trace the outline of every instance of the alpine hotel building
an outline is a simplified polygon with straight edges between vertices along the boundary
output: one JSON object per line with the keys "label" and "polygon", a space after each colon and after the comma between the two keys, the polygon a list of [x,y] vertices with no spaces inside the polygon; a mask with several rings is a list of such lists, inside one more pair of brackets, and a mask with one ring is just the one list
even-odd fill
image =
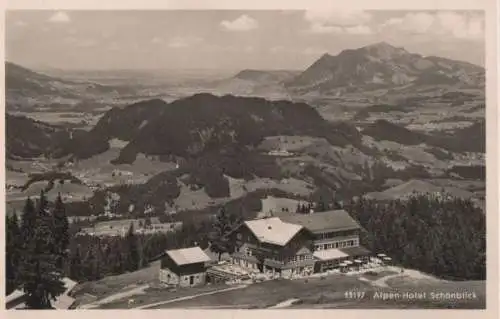
{"label": "alpine hotel building", "polygon": [[287,278],[297,275],[305,275],[315,272],[322,272],[336,267],[342,262],[349,260],[365,259],[371,253],[359,244],[359,235],[361,227],[345,210],[336,210],[332,211],[320,212],[308,214],[281,214],[283,216],[258,219],[245,222],[229,234],[231,240],[237,244],[232,256],[232,262],[242,267],[261,272],[270,273]]}

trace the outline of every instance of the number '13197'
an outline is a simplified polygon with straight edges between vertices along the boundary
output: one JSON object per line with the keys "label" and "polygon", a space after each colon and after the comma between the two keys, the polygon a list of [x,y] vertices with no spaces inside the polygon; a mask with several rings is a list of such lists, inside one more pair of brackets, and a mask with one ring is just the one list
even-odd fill
{"label": "number '13197'", "polygon": [[347,291],[344,293],[344,297],[347,299],[363,299],[365,296],[365,291]]}

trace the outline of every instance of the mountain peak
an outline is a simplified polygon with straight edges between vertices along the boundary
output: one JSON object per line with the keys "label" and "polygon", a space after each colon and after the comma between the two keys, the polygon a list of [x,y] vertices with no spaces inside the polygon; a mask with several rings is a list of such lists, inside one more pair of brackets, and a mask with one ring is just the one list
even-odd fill
{"label": "mountain peak", "polygon": [[347,49],[335,56],[325,54],[313,63],[310,67],[287,83],[287,87],[300,93],[314,92],[336,94],[346,88],[350,90],[354,87],[358,90],[378,88],[396,87],[410,84],[419,85],[432,85],[436,84],[451,85],[481,86],[484,81],[483,71],[467,63],[443,58],[425,58],[418,54],[411,53],[402,47],[398,47],[382,41],[354,49]]}
{"label": "mountain peak", "polygon": [[364,51],[366,51],[371,55],[381,58],[389,59],[395,56],[400,55],[408,54],[408,52],[403,48],[396,47],[386,42],[383,41],[381,42],[376,43],[360,48]]}
{"label": "mountain peak", "polygon": [[384,41],[382,41],[380,42],[374,43],[363,47],[363,48],[368,49],[376,49],[374,48],[381,49],[397,49],[394,46]]}

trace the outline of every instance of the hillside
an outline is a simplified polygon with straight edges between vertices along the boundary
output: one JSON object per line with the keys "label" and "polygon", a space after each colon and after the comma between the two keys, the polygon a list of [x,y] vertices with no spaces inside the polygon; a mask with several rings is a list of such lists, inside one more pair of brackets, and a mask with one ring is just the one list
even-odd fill
{"label": "hillside", "polygon": [[425,194],[442,193],[459,198],[468,199],[472,198],[473,194],[467,191],[453,187],[440,187],[425,181],[417,180],[411,180],[407,182],[388,189],[381,192],[375,192],[366,194],[366,198],[371,198],[379,200],[395,200],[403,198],[407,198],[415,194]]}
{"label": "hillside", "polygon": [[245,69],[230,77],[210,82],[203,85],[203,91],[219,95],[223,95],[230,94],[240,96],[244,96],[261,97],[274,100],[285,99],[289,99],[289,93],[284,86],[284,82],[289,80],[300,73],[300,71],[282,70],[259,70]]}
{"label": "hillside", "polygon": [[350,92],[384,88],[407,87],[438,85],[480,87],[484,87],[484,68],[464,62],[435,57],[424,57],[418,54],[411,53],[402,48],[398,48],[384,42],[382,42],[356,49],[345,50],[335,56],[325,54],[303,72],[291,80],[286,82],[286,87],[290,90],[301,94],[314,92],[322,94]]}
{"label": "hillside", "polygon": [[62,107],[71,106],[83,101],[90,101],[93,97],[112,96],[118,96],[118,94],[123,94],[130,93],[130,88],[107,86],[90,82],[79,82],[67,80],[39,73],[10,62],[5,62],[6,106],[8,110],[31,108],[34,106],[53,106]]}
{"label": "hillside", "polygon": [[[43,135],[37,131],[25,130],[25,134],[9,133],[8,150],[14,145],[23,150],[19,141],[26,140],[54,158],[73,157],[70,162],[63,161],[64,166],[84,181],[119,195],[119,212],[127,213],[132,204],[139,213],[151,205],[159,212],[165,210],[166,205],[172,209],[187,211],[198,211],[243,199],[257,191],[275,190],[283,193],[285,197],[320,197],[335,190],[340,197],[346,199],[365,193],[384,191],[386,178],[399,179],[403,182],[417,178],[445,177],[453,173],[447,163],[458,152],[481,151],[480,138],[484,139],[484,123],[458,130],[454,136],[425,134],[381,119],[360,130],[346,122],[329,122],[323,119],[315,109],[307,104],[226,95],[221,97],[203,93],[168,103],[160,99],[146,100],[121,108],[114,108],[105,113],[90,131],[74,131],[71,138],[51,139],[52,143],[36,139]],[[74,214],[89,214],[89,203],[75,203]],[[103,209],[103,194],[98,193],[91,200],[95,209]],[[274,155],[268,152],[284,148],[290,152],[287,156]],[[457,160],[454,165],[466,165]],[[427,144],[421,150],[418,144]]]}
{"label": "hillside", "polygon": [[[361,137],[355,128],[346,124],[336,125],[328,123],[311,107],[306,104],[283,101],[270,101],[260,98],[249,98],[229,96],[218,97],[208,94],[197,94],[190,97],[178,100],[168,104],[160,100],[151,100],[131,105],[125,108],[108,111],[91,131],[80,136],[79,140],[89,146],[83,154],[71,148],[66,149],[65,154],[73,154],[80,158],[90,157],[103,151],[111,138],[115,137],[129,142],[121,152],[116,163],[132,163],[139,153],[165,157],[197,157],[207,153],[217,152],[226,148],[251,149],[255,147],[267,136],[288,135],[306,135],[326,138],[333,145],[343,146],[349,144],[360,145]],[[87,141],[93,141],[92,145]],[[80,142],[72,144],[80,145]]]}
{"label": "hillside", "polygon": [[6,158],[10,159],[17,158],[32,158],[44,155],[48,156],[55,150],[69,141],[70,135],[67,131],[58,127],[34,120],[21,116],[16,116],[6,113],[5,121],[6,127]]}
{"label": "hillside", "polygon": [[247,69],[239,72],[233,77],[245,80],[269,82],[280,82],[288,80],[292,78],[300,73],[299,71],[279,70],[257,70]]}
{"label": "hillside", "polygon": [[479,152],[484,153],[486,150],[486,140],[485,121],[479,121],[468,127],[458,130],[452,135],[442,134],[436,135],[426,134],[419,132],[412,131],[400,125],[384,120],[377,120],[362,130],[362,135],[370,136],[379,141],[383,140],[395,142],[405,145],[410,145],[415,146],[421,144],[425,144],[454,152]]}

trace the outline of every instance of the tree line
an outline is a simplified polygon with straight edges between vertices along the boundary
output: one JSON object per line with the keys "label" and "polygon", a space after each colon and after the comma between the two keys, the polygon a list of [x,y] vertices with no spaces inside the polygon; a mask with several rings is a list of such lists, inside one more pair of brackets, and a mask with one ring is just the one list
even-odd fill
{"label": "tree line", "polygon": [[[64,205],[60,197],[50,206],[43,192],[37,202],[27,199],[21,219],[14,214],[6,220],[6,274],[7,294],[18,288],[27,294],[27,307],[37,309],[51,308],[51,302],[65,290],[62,278],[68,277],[78,282],[98,280],[104,277],[137,270],[148,265],[152,261],[161,257],[165,250],[182,248],[197,245],[204,249],[208,247],[219,256],[232,250],[232,244],[225,235],[244,220],[240,213],[228,212],[222,207],[215,216],[198,216],[184,221],[181,229],[177,232],[161,233],[145,235],[136,233],[132,224],[124,237],[75,236],[76,231],[68,226]],[[362,198],[354,199],[342,205],[364,228],[360,242],[374,253],[383,252],[392,257],[394,261],[405,267],[413,268],[445,278],[469,280],[484,280],[486,275],[485,253],[486,245],[485,214],[469,200],[427,194],[413,196],[407,200],[396,200],[383,202]],[[321,194],[316,201],[297,207],[297,213],[307,213],[312,206],[317,211],[341,208],[333,195]]]}
{"label": "tree line", "polygon": [[16,213],[6,217],[6,291],[8,295],[16,289],[22,290],[26,296],[25,306],[32,309],[48,309],[52,308],[51,302],[53,301],[66,290],[63,280],[65,263],[68,255],[69,233],[69,225],[64,206],[59,195],[51,208],[42,190],[39,200],[35,203],[29,197],[26,201],[22,217],[19,219]]}
{"label": "tree line", "polygon": [[370,199],[362,198],[350,201],[345,207],[360,223],[364,230],[360,239],[362,244],[375,253],[382,252],[392,257],[394,261],[403,266],[415,269],[447,279],[460,280],[484,280],[486,276],[486,220],[484,212],[471,201],[445,195],[425,194],[414,194],[407,200],[395,200],[384,202],[380,202]]}

